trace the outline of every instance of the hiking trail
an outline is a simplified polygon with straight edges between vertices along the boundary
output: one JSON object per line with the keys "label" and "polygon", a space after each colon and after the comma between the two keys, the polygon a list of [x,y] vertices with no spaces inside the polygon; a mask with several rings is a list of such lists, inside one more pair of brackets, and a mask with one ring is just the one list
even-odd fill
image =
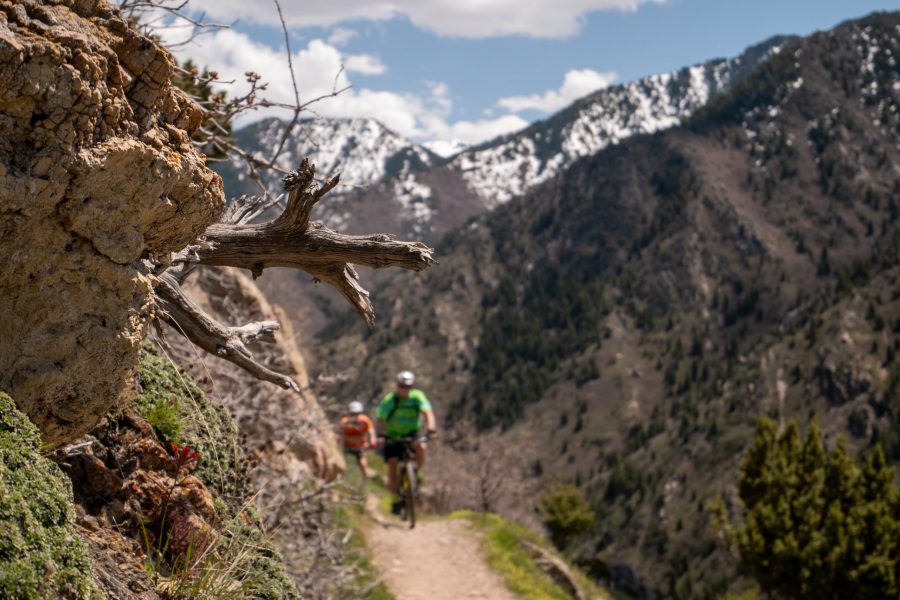
{"label": "hiking trail", "polygon": [[490,569],[476,532],[471,531],[463,520],[444,519],[420,521],[412,531],[405,522],[380,515],[377,508],[378,500],[374,495],[369,495],[366,504],[367,512],[372,521],[365,534],[372,561],[392,594],[399,600],[445,600],[468,599],[513,600],[519,598],[507,588],[501,576]]}

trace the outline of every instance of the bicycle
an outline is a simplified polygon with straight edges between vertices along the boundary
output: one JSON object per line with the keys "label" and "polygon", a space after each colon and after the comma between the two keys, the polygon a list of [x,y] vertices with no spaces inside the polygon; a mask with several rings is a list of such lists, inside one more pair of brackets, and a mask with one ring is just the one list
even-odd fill
{"label": "bicycle", "polygon": [[415,507],[419,492],[415,474],[416,468],[416,458],[413,442],[423,443],[428,440],[428,436],[410,436],[390,441],[397,443],[402,443],[404,447],[402,455],[398,461],[399,491],[401,502],[400,518],[404,521],[408,519],[410,524],[410,529],[414,528],[416,520]]}

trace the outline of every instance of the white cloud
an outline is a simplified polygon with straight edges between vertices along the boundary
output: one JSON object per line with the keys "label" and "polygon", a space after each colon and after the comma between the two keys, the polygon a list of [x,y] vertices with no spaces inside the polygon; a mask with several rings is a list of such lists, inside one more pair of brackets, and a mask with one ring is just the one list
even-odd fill
{"label": "white cloud", "polygon": [[354,30],[338,27],[332,31],[327,40],[329,44],[336,46],[344,46],[352,39],[358,35],[358,32]]}
{"label": "white cloud", "polygon": [[344,60],[344,64],[347,71],[352,72],[359,73],[363,75],[379,75],[384,73],[387,69],[385,65],[376,57],[362,54],[364,55],[348,55]]}
{"label": "white cloud", "polygon": [[[444,82],[426,82],[427,91],[421,95],[363,88],[352,88],[334,97],[322,100],[311,107],[317,114],[328,117],[364,117],[377,119],[395,132],[420,142],[442,140],[473,144],[525,127],[528,122],[516,115],[507,115],[494,119],[449,122],[453,104],[449,88]],[[232,29],[224,29],[202,38],[202,43],[176,47],[179,60],[190,58],[197,64],[218,72],[222,80],[236,80],[227,90],[232,97],[244,93],[247,89],[244,73],[251,71],[259,72],[268,86],[263,95],[270,101],[292,104],[295,99],[286,52],[254,41],[244,34]],[[335,88],[341,89],[351,84],[349,73],[378,74],[385,69],[378,59],[367,55],[344,56],[338,48],[320,39],[314,39],[291,56],[302,101],[330,94]],[[271,108],[243,116],[234,124],[238,127],[273,114],[279,114],[279,109]],[[165,41],[172,43],[180,33],[160,31]],[[347,69],[341,71],[342,63]]]}
{"label": "white cloud", "polygon": [[496,104],[512,112],[519,112],[527,110],[534,110],[545,113],[556,112],[574,101],[599,89],[607,87],[617,79],[617,74],[613,72],[598,72],[591,69],[568,70],[561,86],[558,90],[549,90],[541,94],[508,97],[500,99]]}
{"label": "white cloud", "polygon": [[428,149],[438,155],[444,157],[450,157],[466,149],[469,145],[457,140],[436,140],[432,141],[426,142],[423,145]]}
{"label": "white cloud", "polygon": [[516,115],[505,115],[494,119],[487,119],[475,121],[457,121],[452,123],[434,124],[432,130],[437,133],[436,138],[472,145],[503,135],[520,130],[529,125],[527,121]]}
{"label": "white cloud", "polygon": [[[286,2],[282,6],[288,26],[329,26],[356,19],[385,20],[401,16],[408,17],[416,26],[440,35],[479,38],[507,35],[523,35],[546,38],[568,37],[577,33],[586,15],[593,11],[616,10],[634,11],[647,2],[663,3],[667,0],[557,0],[553,2],[512,0],[330,0],[326,2]],[[280,25],[276,10],[262,8],[256,3],[243,0],[192,0],[190,8],[197,11],[204,11],[210,18],[223,21],[241,19],[256,23]]]}

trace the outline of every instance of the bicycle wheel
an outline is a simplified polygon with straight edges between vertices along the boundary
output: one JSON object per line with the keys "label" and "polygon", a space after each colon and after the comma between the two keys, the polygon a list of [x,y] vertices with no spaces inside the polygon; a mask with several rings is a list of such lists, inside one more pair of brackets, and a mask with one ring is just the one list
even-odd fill
{"label": "bicycle wheel", "polygon": [[415,527],[415,504],[416,498],[415,481],[416,483],[414,466],[411,461],[406,461],[403,476],[406,480],[407,484],[405,488],[404,500],[407,515],[409,519],[411,529]]}

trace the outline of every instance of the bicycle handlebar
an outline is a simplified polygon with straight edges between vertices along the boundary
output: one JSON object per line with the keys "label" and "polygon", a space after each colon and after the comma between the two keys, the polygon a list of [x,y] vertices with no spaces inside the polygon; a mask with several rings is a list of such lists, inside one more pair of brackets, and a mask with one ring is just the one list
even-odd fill
{"label": "bicycle handlebar", "polygon": [[424,442],[428,441],[428,435],[414,436],[406,436],[398,438],[388,438],[384,435],[380,435],[379,438],[388,441],[399,443],[405,443],[410,444],[414,442]]}

